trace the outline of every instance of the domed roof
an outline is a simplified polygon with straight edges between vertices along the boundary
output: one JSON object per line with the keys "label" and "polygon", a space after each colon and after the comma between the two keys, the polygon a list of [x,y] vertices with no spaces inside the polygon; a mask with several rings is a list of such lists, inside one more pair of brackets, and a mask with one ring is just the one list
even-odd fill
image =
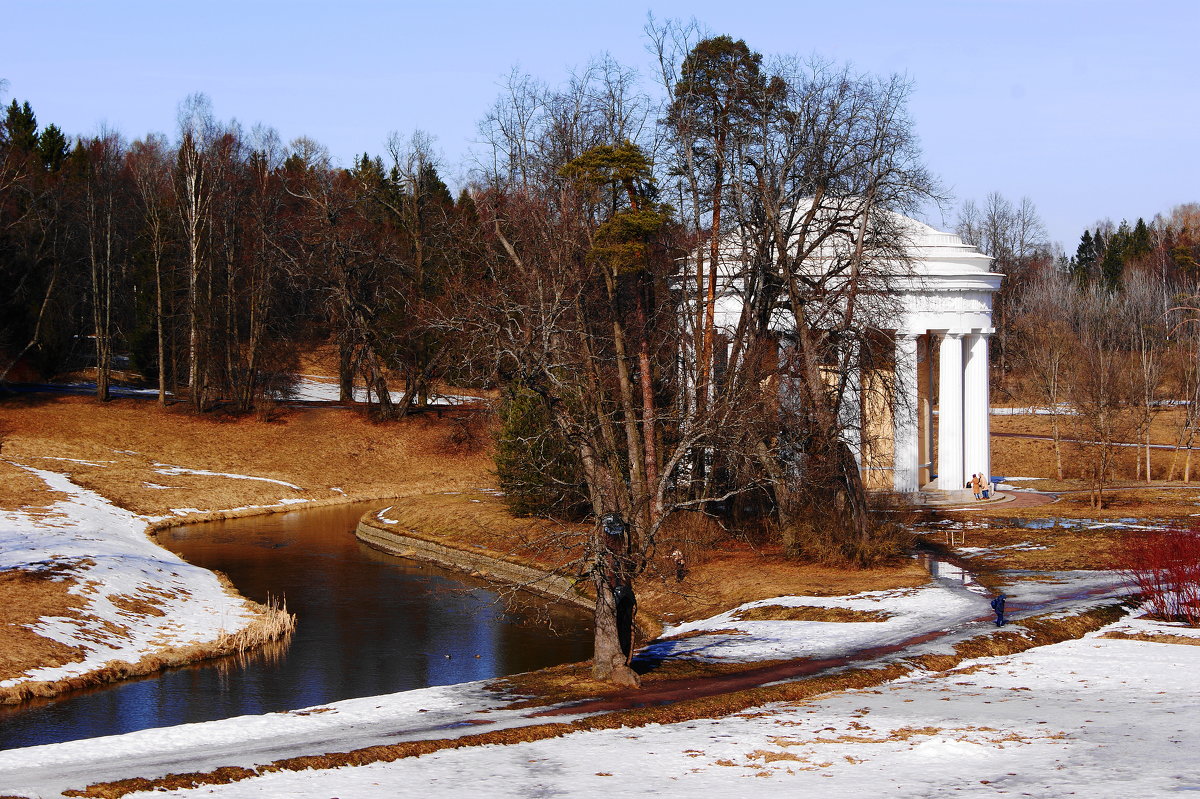
{"label": "domed roof", "polygon": [[909,255],[915,267],[920,271],[934,274],[943,272],[942,267],[953,265],[956,271],[962,270],[984,272],[990,271],[992,259],[972,245],[964,243],[958,235],[938,230],[925,223],[907,216],[896,214],[907,235]]}

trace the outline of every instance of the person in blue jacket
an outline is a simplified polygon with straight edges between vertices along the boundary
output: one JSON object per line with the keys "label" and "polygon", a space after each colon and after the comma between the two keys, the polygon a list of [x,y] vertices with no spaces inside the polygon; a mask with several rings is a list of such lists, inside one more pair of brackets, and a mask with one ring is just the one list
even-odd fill
{"label": "person in blue jacket", "polygon": [[995,624],[998,627],[1004,626],[1005,622],[1004,613],[1005,615],[1005,607],[1006,595],[1001,593],[989,603],[996,615]]}

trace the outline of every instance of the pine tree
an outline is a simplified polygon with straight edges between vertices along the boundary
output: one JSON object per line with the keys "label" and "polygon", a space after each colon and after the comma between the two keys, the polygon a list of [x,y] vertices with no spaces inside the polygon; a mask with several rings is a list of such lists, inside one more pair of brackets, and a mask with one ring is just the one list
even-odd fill
{"label": "pine tree", "polygon": [[36,151],[38,144],[37,125],[36,116],[27,100],[22,106],[14,99],[7,109],[4,125],[8,144],[15,149],[28,153],[32,153]]}
{"label": "pine tree", "polygon": [[53,172],[58,170],[65,160],[69,150],[67,139],[60,129],[54,124],[50,124],[43,130],[38,139],[37,151],[46,170]]}
{"label": "pine tree", "polygon": [[1096,243],[1089,231],[1085,230],[1082,236],[1072,263],[1072,273],[1078,284],[1083,285],[1091,281],[1096,265]]}

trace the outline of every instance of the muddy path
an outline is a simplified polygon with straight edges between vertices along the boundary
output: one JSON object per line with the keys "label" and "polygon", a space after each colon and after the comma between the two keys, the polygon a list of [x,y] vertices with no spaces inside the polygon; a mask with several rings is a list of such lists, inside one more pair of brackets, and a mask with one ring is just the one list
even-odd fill
{"label": "muddy path", "polygon": [[[815,677],[851,666],[887,660],[892,656],[944,639],[959,640],[989,631],[995,623],[993,613],[956,621],[942,629],[927,630],[894,642],[852,650],[834,657],[804,658],[750,668],[732,673],[652,683],[603,697],[572,702],[530,714],[530,718],[539,718],[608,712],[666,705],[676,702],[731,693],[777,683]],[[1117,596],[1112,585],[1064,587],[1062,591],[1038,597],[1036,601],[1007,600],[1006,613],[1010,620],[1059,609],[1065,605],[1088,603],[1098,599]],[[932,573],[937,573],[934,564],[960,569],[961,582],[973,581],[967,562],[952,555],[923,549],[921,553]],[[651,673],[661,663],[634,658],[634,668],[642,673]]]}

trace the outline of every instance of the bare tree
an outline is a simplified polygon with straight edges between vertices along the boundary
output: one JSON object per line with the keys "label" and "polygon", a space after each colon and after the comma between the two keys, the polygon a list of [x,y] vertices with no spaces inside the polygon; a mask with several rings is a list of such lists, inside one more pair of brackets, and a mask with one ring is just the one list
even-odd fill
{"label": "bare tree", "polygon": [[1035,394],[1038,405],[1050,415],[1057,478],[1061,481],[1064,477],[1062,435],[1064,419],[1073,413],[1066,405],[1074,363],[1079,347],[1075,325],[1078,294],[1075,284],[1068,275],[1057,271],[1047,271],[1034,280],[1022,295],[1014,320],[1014,339],[1020,343],[1015,355]]}
{"label": "bare tree", "polygon": [[1170,481],[1176,478],[1180,449],[1184,451],[1182,479],[1186,482],[1191,481],[1192,455],[1200,425],[1200,329],[1190,308],[1172,308],[1167,320],[1172,326],[1166,369],[1168,380],[1174,389],[1175,409],[1174,419],[1175,441],[1166,479]]}
{"label": "bare tree", "polygon": [[180,217],[186,251],[189,401],[193,409],[202,410],[206,403],[206,390],[202,368],[206,361],[207,342],[206,311],[202,292],[210,280],[209,255],[207,249],[213,189],[208,150],[215,132],[210,100],[204,94],[192,94],[182,103],[179,110],[180,140],[175,179],[176,205]]}
{"label": "bare tree", "polygon": [[154,288],[156,344],[156,359],[158,375],[158,403],[166,406],[168,364],[166,348],[167,315],[164,288],[164,275],[169,226],[170,178],[171,171],[167,143],[160,137],[150,136],[133,143],[128,160],[140,208],[154,275]]}
{"label": "bare tree", "polygon": [[[778,377],[782,389],[796,395],[784,407],[783,429],[793,451],[804,453],[804,469],[775,469],[771,481],[778,496],[795,493],[789,482],[801,487],[805,500],[796,508],[840,543],[836,549],[856,562],[871,557],[873,529],[858,461],[851,445],[861,390],[875,386],[887,393],[891,383],[861,380],[869,362],[891,361],[891,340],[876,333],[896,328],[900,310],[889,295],[908,272],[907,249],[912,232],[901,213],[938,194],[936,184],[923,165],[905,106],[910,86],[899,77],[879,78],[821,62],[780,59],[771,64],[772,76],[755,99],[760,110],[738,143],[742,166],[734,192],[738,238],[722,257],[736,271],[729,277],[742,305],[732,330],[726,381],[757,379],[753,369],[738,370],[739,364],[753,364],[764,342],[782,333],[785,352]],[[784,528],[796,520],[783,517]]]}
{"label": "bare tree", "polygon": [[87,259],[90,273],[92,327],[95,350],[97,398],[108,401],[114,342],[114,305],[119,284],[126,271],[127,239],[122,229],[126,222],[122,193],[122,171],[125,147],[119,136],[112,132],[106,132],[81,145],[78,157],[84,160],[85,169],[83,206],[87,240]]}
{"label": "bare tree", "polygon": [[1053,260],[1045,228],[1031,199],[1024,196],[1015,204],[996,191],[986,196],[982,209],[970,198],[964,202],[959,211],[956,231],[965,243],[975,246],[993,258],[992,270],[1005,274],[1006,278],[994,299],[993,318],[998,334],[993,338],[997,356],[995,360],[999,368],[997,373],[1002,381],[1006,380],[1010,370],[1011,333],[1026,284],[1040,272],[1052,267]]}
{"label": "bare tree", "polygon": [[1076,351],[1072,363],[1069,397],[1075,411],[1076,435],[1085,446],[1086,457],[1083,470],[1089,481],[1091,506],[1104,508],[1104,489],[1111,479],[1117,456],[1123,445],[1136,437],[1140,426],[1140,407],[1142,399],[1138,376],[1129,363],[1128,338],[1129,330],[1120,308],[1120,299],[1102,287],[1093,287],[1080,293],[1075,333]]}
{"label": "bare tree", "polygon": [[1170,298],[1161,282],[1145,272],[1137,271],[1125,277],[1121,294],[1121,310],[1128,332],[1130,349],[1136,377],[1138,397],[1138,432],[1143,444],[1144,465],[1142,457],[1138,457],[1138,477],[1144,471],[1146,482],[1152,480],[1151,441],[1151,426],[1163,408],[1160,398],[1168,339],[1167,311],[1170,305]]}

